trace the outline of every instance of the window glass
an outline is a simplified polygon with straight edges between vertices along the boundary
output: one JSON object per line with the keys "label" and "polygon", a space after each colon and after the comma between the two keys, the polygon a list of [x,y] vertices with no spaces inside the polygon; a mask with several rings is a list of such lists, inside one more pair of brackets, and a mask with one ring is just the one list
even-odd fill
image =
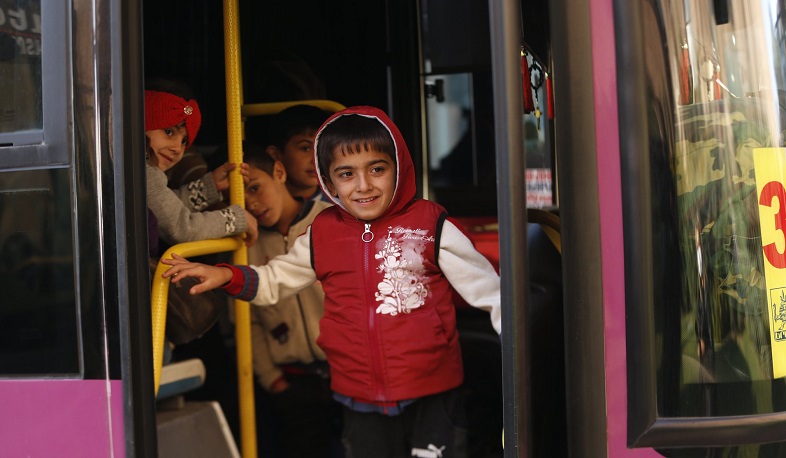
{"label": "window glass", "polygon": [[[41,22],[40,1],[32,0],[0,0],[0,134],[40,130],[43,126],[41,55]],[[20,143],[0,135],[0,144]]]}
{"label": "window glass", "polygon": [[658,355],[658,412],[664,416],[716,416],[757,414],[786,410],[784,399],[786,368],[786,208],[786,131],[786,77],[782,31],[783,2],[736,0],[714,2],[689,0],[673,2],[652,2],[644,11],[648,34],[665,34],[667,46],[651,35],[645,41],[649,99],[650,160],[652,165],[654,285],[655,315]]}
{"label": "window glass", "polygon": [[444,206],[452,216],[476,216],[489,217],[496,216],[496,166],[493,133],[492,91],[490,73],[480,71],[471,73],[433,74],[425,77],[428,154],[429,198]]}
{"label": "window glass", "polygon": [[427,123],[429,131],[428,141],[429,167],[432,182],[434,186],[462,185],[469,186],[476,184],[476,170],[477,154],[473,137],[473,107],[471,74],[467,73],[449,75],[431,75],[426,77],[427,96],[426,101]]}
{"label": "window glass", "polygon": [[0,292],[0,376],[14,376],[36,374],[79,374],[77,314],[74,285],[75,284],[73,235],[69,196],[69,169],[55,169],[9,172],[0,172]]}
{"label": "window glass", "polygon": [[552,207],[554,203],[551,154],[548,131],[549,125],[548,118],[549,114],[546,85],[547,74],[542,63],[533,58],[532,53],[523,53],[522,59],[526,59],[528,71],[523,77],[529,76],[530,80],[531,93],[529,97],[532,103],[531,112],[525,104],[525,112],[522,116],[523,127],[524,149],[526,156],[526,183],[527,207],[532,208]]}

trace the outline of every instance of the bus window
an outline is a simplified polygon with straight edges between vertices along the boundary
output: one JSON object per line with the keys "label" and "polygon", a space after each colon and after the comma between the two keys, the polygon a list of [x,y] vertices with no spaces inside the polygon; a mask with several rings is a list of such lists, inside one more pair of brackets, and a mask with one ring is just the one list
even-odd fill
{"label": "bus window", "polygon": [[43,127],[41,45],[41,20],[40,1],[1,0],[0,5],[0,108],[0,144],[27,144],[40,142],[41,136],[40,131]]}
{"label": "bus window", "polygon": [[72,225],[69,198],[69,169],[56,169],[9,172],[0,173],[0,292],[0,376],[47,374],[79,374],[77,315],[75,299]]}
{"label": "bus window", "polygon": [[[422,66],[426,114],[426,159],[423,165],[427,177],[426,196],[442,205],[453,215],[459,217],[479,217],[489,221],[497,216],[496,161],[495,155],[493,99],[487,6],[481,2],[422,0],[421,5]],[[532,97],[537,106],[521,116],[525,136],[526,168],[521,179],[527,183],[526,196],[522,196],[522,205],[539,208],[554,207],[552,153],[547,92],[547,67],[539,56],[529,53],[526,58],[532,81]],[[532,37],[539,42],[545,40],[545,35]]]}
{"label": "bus window", "polygon": [[[75,235],[72,214],[72,170],[65,166],[72,162],[68,142],[67,101],[71,79],[63,76],[68,60],[67,40],[61,38],[66,35],[65,2],[49,2],[42,8],[40,0],[0,0],[0,185],[0,292],[0,377],[42,375],[78,376],[82,372],[79,343],[75,261],[74,257]],[[59,76],[46,79],[46,73]]]}
{"label": "bus window", "polygon": [[493,115],[490,46],[488,31],[488,8],[483,2],[428,0],[421,3],[422,67],[426,109],[426,159],[423,164],[425,177],[424,196],[441,204],[455,217],[496,217],[496,176],[493,131],[494,122]]}
{"label": "bus window", "polygon": [[[708,427],[732,416],[751,416],[784,412],[786,342],[779,342],[786,319],[782,254],[783,173],[786,112],[781,96],[785,77],[780,60],[782,45],[776,35],[782,13],[774,2],[729,1],[714,2],[642,2],[643,65],[646,72],[646,158],[649,168],[647,184],[630,186],[624,191],[629,197],[641,192],[649,196],[648,215],[652,236],[646,247],[652,262],[626,264],[626,277],[633,280],[643,274],[635,264],[643,264],[651,289],[636,283],[627,283],[630,346],[635,356],[628,356],[633,418],[629,438],[641,434],[638,425],[650,424],[639,445],[678,446],[688,443],[719,443]],[[647,393],[637,377],[648,370],[658,389]],[[649,331],[654,352],[642,351],[637,337]],[[679,440],[664,434],[648,436],[649,432],[668,430],[670,426],[680,430]],[[645,398],[657,416],[670,419],[666,423],[646,417]],[[772,441],[765,431],[756,436],[746,434],[746,442]],[[642,328],[641,313],[652,313],[650,324]],[[685,425],[692,425],[692,434],[682,434]],[[647,307],[641,305],[646,289]],[[636,212],[630,205],[625,212]]]}
{"label": "bus window", "polygon": [[527,71],[521,78],[529,78],[529,88],[525,87],[532,92],[529,96],[532,102],[531,111],[526,105],[522,120],[523,124],[524,150],[526,157],[526,178],[527,208],[539,208],[550,207],[554,205],[553,180],[551,144],[549,133],[550,125],[549,120],[550,114],[547,87],[547,75],[544,64],[531,53],[527,52],[521,59],[526,59]]}
{"label": "bus window", "polygon": [[430,134],[428,140],[429,162],[428,166],[431,173],[431,182],[433,186],[470,186],[477,185],[477,150],[474,138],[474,121],[471,74],[467,73],[426,76],[426,102],[427,120]]}
{"label": "bus window", "polygon": [[50,165],[61,166],[71,162],[68,146],[67,133],[69,126],[68,103],[70,80],[65,69],[69,68],[70,51],[67,42],[61,38],[65,36],[68,21],[67,2],[48,2],[41,6],[40,0],[0,0],[0,153],[3,157],[2,168],[40,167]]}

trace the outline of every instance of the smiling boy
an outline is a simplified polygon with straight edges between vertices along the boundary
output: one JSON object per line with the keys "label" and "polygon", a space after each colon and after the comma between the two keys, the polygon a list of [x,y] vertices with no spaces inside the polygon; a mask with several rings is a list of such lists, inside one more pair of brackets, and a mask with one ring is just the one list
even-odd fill
{"label": "smiling boy", "polygon": [[163,275],[171,278],[196,277],[202,282],[191,289],[193,295],[217,287],[260,306],[270,305],[319,279],[325,293],[325,311],[320,323],[319,345],[328,357],[334,398],[344,405],[343,443],[348,456],[418,456],[423,451],[439,449],[443,457],[467,456],[466,419],[461,391],[463,372],[452,292],[456,291],[471,305],[489,312],[494,329],[500,331],[500,295],[498,274],[440,205],[416,197],[414,166],[403,138],[395,125],[381,110],[370,107],[352,107],[331,116],[316,134],[315,157],[321,185],[336,205],[322,211],[287,255],[277,257],[264,266],[209,266],[190,262],[178,256],[165,262],[173,267]]}

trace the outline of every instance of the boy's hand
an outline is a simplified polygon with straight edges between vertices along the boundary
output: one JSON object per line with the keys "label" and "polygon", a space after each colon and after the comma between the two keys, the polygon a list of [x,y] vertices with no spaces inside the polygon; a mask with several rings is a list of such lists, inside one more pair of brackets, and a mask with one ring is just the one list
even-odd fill
{"label": "boy's hand", "polygon": [[198,263],[190,262],[186,259],[178,255],[173,253],[173,259],[162,259],[161,262],[171,266],[167,271],[162,274],[163,279],[171,277],[171,281],[177,283],[183,278],[190,277],[197,278],[200,282],[189,290],[189,294],[196,295],[223,286],[231,280],[233,275],[232,270],[226,267],[219,267]]}
{"label": "boy's hand", "polygon": [[[211,173],[216,187],[219,192],[229,189],[229,173],[237,168],[237,163],[226,162],[226,163],[218,167]],[[248,175],[249,166],[245,163],[240,163],[240,173],[243,178],[243,182],[247,184],[249,180]]]}
{"label": "boy's hand", "polygon": [[246,231],[245,246],[250,247],[254,244],[258,237],[258,222],[252,214],[246,210],[245,212],[247,225]]}

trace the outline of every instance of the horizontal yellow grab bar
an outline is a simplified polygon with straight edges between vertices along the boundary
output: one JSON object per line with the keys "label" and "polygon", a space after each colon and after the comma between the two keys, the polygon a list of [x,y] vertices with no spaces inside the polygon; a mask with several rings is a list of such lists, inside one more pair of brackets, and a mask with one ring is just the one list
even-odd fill
{"label": "horizontal yellow grab bar", "polygon": [[[163,361],[167,305],[170,279],[162,277],[162,274],[171,267],[159,261],[154,274],[151,296],[154,375],[154,384],[156,396],[159,389]],[[191,257],[224,252],[235,251],[244,245],[241,237],[230,237],[232,238],[214,239],[183,243],[171,247],[162,255],[161,259],[172,259],[172,252],[185,257]]]}
{"label": "horizontal yellow grab bar", "polygon": [[277,113],[289,107],[297,105],[311,105],[330,112],[337,112],[343,110],[345,106],[335,101],[318,99],[305,100],[280,102],[244,104],[241,108],[241,115],[247,117],[252,116],[269,115]]}

